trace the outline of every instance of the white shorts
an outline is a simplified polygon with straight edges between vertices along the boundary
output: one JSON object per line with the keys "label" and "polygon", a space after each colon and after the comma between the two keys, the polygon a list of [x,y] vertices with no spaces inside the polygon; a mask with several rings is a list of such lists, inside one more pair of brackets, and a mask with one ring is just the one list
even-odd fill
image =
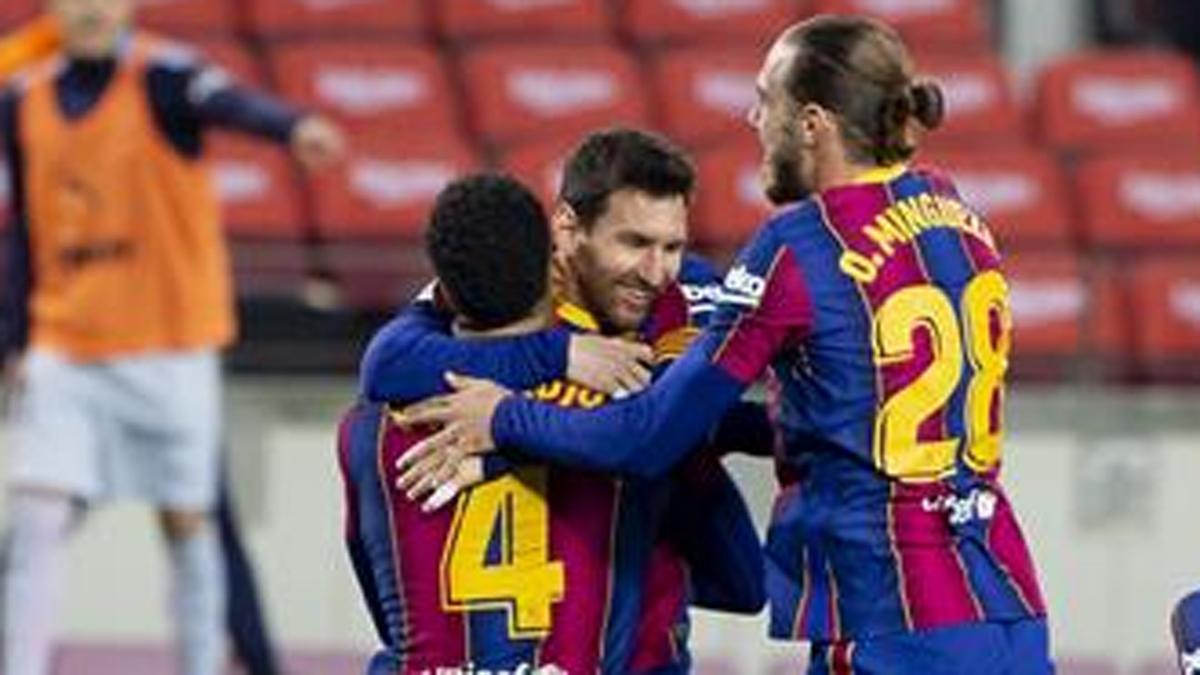
{"label": "white shorts", "polygon": [[9,474],[11,485],[56,489],[89,500],[136,498],[163,507],[186,509],[210,509],[215,500],[222,438],[220,362],[216,351],[165,352],[89,363],[74,363],[53,352],[34,349],[27,354],[24,385],[12,409],[13,446]]}

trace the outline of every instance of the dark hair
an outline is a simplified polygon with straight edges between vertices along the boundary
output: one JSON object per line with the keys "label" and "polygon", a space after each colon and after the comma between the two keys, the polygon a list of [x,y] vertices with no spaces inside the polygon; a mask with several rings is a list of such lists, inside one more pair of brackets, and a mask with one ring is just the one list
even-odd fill
{"label": "dark hair", "polygon": [[528,188],[512,178],[502,174],[480,173],[454,180],[439,193],[425,233],[425,245],[443,291],[473,328],[484,330],[506,325],[529,315],[547,292],[550,243],[548,222],[540,202]]}
{"label": "dark hair", "polygon": [[938,127],[944,118],[944,98],[939,86],[931,81],[914,81],[914,63],[903,42],[895,31],[884,23],[864,17],[823,15],[806,21],[790,29],[785,39],[795,48],[794,57],[786,76],[785,86],[795,101],[801,104],[813,102],[839,115],[843,123],[843,135],[853,159],[886,165],[909,159],[915,151],[911,138],[910,122],[915,121],[928,130]]}
{"label": "dark hair", "polygon": [[656,134],[629,128],[615,128],[589,134],[566,160],[558,197],[571,207],[585,227],[589,227],[606,212],[610,195],[622,189],[634,189],[656,197],[678,196],[690,199],[696,180],[694,166],[684,151],[668,140]]}

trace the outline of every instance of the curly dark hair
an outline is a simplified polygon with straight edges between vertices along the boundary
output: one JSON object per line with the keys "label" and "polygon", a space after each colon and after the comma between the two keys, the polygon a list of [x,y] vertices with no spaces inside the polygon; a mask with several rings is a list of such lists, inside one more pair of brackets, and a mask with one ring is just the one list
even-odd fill
{"label": "curly dark hair", "polygon": [[463,177],[448,184],[438,195],[425,234],[426,249],[442,289],[462,317],[474,329],[485,330],[503,326],[528,316],[548,292],[548,272],[550,252],[550,238],[547,217],[538,199],[526,186],[504,174],[480,173]]}

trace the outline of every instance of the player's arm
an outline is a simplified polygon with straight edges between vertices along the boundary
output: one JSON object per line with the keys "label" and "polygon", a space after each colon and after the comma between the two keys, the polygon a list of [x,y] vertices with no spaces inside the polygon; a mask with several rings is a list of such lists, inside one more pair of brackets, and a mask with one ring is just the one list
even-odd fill
{"label": "player's arm", "polygon": [[46,14],[27,23],[16,30],[0,38],[0,82],[17,72],[54,53],[61,46],[61,32],[57,23],[52,16]]}
{"label": "player's arm", "polygon": [[765,568],[761,544],[748,508],[737,486],[717,458],[717,453],[704,452],[696,456],[684,466],[670,505],[664,529],[676,550],[688,563],[691,588],[691,604],[701,608],[735,613],[754,614],[761,610],[765,602],[764,576]]}
{"label": "player's arm", "polygon": [[0,291],[0,355],[5,363],[20,354],[26,346],[29,330],[29,305],[33,282],[30,242],[25,207],[23,150],[20,145],[17,131],[18,95],[15,90],[6,90],[0,97],[0,138],[4,139],[4,154],[9,173],[11,204],[11,213],[3,216],[9,219],[5,281]]}
{"label": "player's arm", "polygon": [[774,452],[776,429],[766,405],[755,401],[742,400],[728,410],[712,433],[709,444],[724,454],[742,454],[761,457],[771,457]]}
{"label": "player's arm", "polygon": [[304,111],[275,97],[240,83],[223,69],[181,49],[149,71],[148,82],[159,123],[176,146],[191,154],[199,154],[203,130],[214,128],[232,130],[288,146],[302,163],[310,167],[316,167],[334,160],[343,153],[345,144],[340,130],[319,115]]}
{"label": "player's arm", "polygon": [[525,389],[566,375],[571,334],[564,327],[514,337],[479,340],[457,339],[451,335],[452,315],[439,309],[431,300],[418,299],[403,310],[379,331],[370,342],[360,366],[360,391],[370,401],[412,401],[445,392],[444,372],[461,372],[497,381],[512,389]]}
{"label": "player's arm", "polygon": [[800,341],[811,323],[811,304],[802,274],[789,248],[778,240],[769,224],[748,248],[728,277],[715,321],[679,361],[667,369],[663,377],[643,393],[589,412],[561,409],[509,394],[489,383],[456,379],[460,391],[453,395],[419,404],[405,412],[406,424],[442,423],[443,429],[414,447],[404,460],[409,470],[422,473],[469,453],[481,452],[493,446],[521,448],[521,452],[545,461],[644,476],[661,476],[699,443],[726,411],[733,407],[747,387],[761,375],[777,353]]}

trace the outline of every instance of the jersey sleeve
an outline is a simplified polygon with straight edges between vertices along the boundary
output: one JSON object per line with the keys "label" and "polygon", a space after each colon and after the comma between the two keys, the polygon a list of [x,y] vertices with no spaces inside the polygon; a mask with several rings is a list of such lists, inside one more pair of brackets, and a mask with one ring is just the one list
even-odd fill
{"label": "jersey sleeve", "polygon": [[800,267],[792,251],[768,224],[745,250],[725,280],[714,320],[686,353],[645,392],[592,411],[563,410],[518,396],[507,397],[498,407],[492,421],[492,437],[500,447],[510,446],[543,460],[587,468],[651,477],[663,475],[706,435],[714,424],[739,400],[744,390],[761,375],[775,356],[801,340],[812,322],[812,306]]}
{"label": "jersey sleeve", "polygon": [[557,328],[515,337],[474,340],[457,338],[451,335],[451,317],[429,301],[419,300],[405,309],[376,334],[369,345],[360,368],[360,392],[370,401],[414,401],[448,391],[444,378],[446,371],[495,380],[510,388],[525,389],[566,375],[570,335],[566,328]]}
{"label": "jersey sleeve", "polygon": [[19,100],[18,92],[14,88],[0,96],[0,137],[3,141],[11,199],[11,213],[1,216],[9,220],[2,254],[6,256],[4,283],[0,291],[0,357],[23,350],[28,340],[29,330],[30,300],[33,284],[31,249],[26,215],[23,173],[24,166],[23,155],[19,140],[17,119]]}

